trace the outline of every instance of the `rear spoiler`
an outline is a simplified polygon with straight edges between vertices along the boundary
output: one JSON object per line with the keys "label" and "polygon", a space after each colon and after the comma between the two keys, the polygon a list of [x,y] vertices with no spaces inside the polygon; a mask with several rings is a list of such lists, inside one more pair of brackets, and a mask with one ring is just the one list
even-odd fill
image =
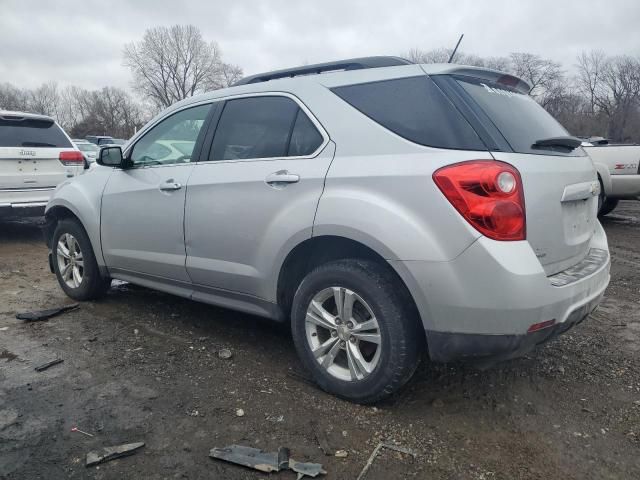
{"label": "rear spoiler", "polygon": [[527,82],[513,75],[498,71],[484,68],[449,64],[435,65],[428,65],[421,65],[427,74],[432,75],[444,74],[470,77],[483,80],[505,86],[514,89],[520,93],[528,95],[532,88]]}
{"label": "rear spoiler", "polygon": [[52,117],[45,115],[32,114],[19,112],[4,112],[0,111],[0,119],[8,122],[12,122],[35,121],[41,123],[50,124],[54,123],[54,119]]}

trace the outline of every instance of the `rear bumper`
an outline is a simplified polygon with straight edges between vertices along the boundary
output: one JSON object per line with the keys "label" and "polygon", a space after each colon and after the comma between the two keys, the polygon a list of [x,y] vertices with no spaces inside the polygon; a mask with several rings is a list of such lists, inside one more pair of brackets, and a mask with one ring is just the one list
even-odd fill
{"label": "rear bumper", "polygon": [[634,199],[640,196],[640,175],[611,175],[611,192],[607,194],[610,198]]}
{"label": "rear bumper", "polygon": [[[602,252],[598,265],[585,259],[583,272],[574,267],[548,278],[528,242],[497,242],[483,237],[479,239],[457,258],[449,262],[397,262],[396,269],[405,280],[420,312],[427,335],[430,357],[435,361],[504,359],[522,355],[539,344],[565,331],[581,321],[597,307],[609,282],[610,261],[606,238],[599,223],[590,247]],[[527,333],[532,325],[553,320],[555,325],[533,333]]]}
{"label": "rear bumper", "polygon": [[49,188],[19,189],[4,190],[0,190],[0,217],[19,217],[40,216],[44,215],[45,208],[55,189],[55,187]]}

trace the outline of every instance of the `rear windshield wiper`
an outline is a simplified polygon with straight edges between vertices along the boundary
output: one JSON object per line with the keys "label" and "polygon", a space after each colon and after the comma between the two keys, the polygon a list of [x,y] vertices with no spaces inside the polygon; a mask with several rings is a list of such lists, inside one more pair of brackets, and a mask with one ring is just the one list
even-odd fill
{"label": "rear windshield wiper", "polygon": [[533,143],[532,148],[537,149],[543,149],[547,148],[552,149],[555,147],[558,147],[566,149],[570,151],[578,147],[582,144],[582,140],[576,137],[572,136],[562,136],[560,137],[552,137],[544,139],[537,140]]}
{"label": "rear windshield wiper", "polygon": [[57,147],[57,145],[51,144],[52,143],[40,142],[23,142],[20,146],[27,147]]}

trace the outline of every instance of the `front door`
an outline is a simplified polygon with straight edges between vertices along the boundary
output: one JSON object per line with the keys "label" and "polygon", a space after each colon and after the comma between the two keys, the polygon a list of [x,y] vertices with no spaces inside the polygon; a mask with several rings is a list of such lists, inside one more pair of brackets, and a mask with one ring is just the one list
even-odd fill
{"label": "front door", "polygon": [[111,272],[140,275],[185,282],[189,281],[185,266],[185,252],[183,224],[186,186],[194,167],[192,156],[196,151],[204,132],[202,128],[212,105],[206,104],[182,110],[163,119],[142,136],[125,155],[130,168],[117,169],[110,177],[103,194],[101,210],[101,235],[104,259]]}

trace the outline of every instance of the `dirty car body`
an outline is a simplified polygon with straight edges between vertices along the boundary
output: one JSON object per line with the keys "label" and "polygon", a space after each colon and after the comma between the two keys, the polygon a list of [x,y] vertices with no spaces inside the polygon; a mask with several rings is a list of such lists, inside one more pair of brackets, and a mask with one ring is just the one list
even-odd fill
{"label": "dirty car body", "polygon": [[[417,65],[391,61],[391,65],[318,74],[254,77],[237,86],[184,100],[161,113],[129,141],[124,152],[103,149],[100,166],[58,188],[47,208],[48,236],[53,268],[67,293],[78,298],[59,273],[70,262],[56,255],[61,224],[78,224],[85,233],[101,279],[116,278],[185,297],[291,323],[298,352],[322,388],[355,401],[372,402],[391,394],[412,376],[420,349],[427,348],[432,361],[471,359],[483,361],[519,356],[584,319],[596,308],[610,279],[607,239],[597,217],[597,174],[585,151],[554,140],[567,132],[528,96],[525,82],[495,71],[454,65]],[[167,140],[182,142],[182,152],[166,147]]]}

